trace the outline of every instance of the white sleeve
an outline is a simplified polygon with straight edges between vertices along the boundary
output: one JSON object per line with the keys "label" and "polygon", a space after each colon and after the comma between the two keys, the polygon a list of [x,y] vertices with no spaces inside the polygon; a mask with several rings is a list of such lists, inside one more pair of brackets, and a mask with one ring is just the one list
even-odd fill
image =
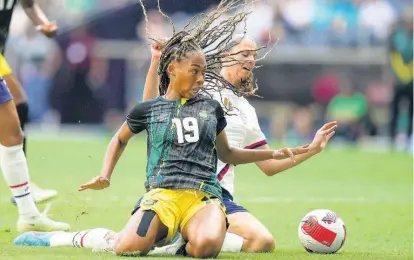
{"label": "white sleeve", "polygon": [[265,136],[260,127],[255,109],[252,107],[251,111],[247,114],[249,127],[248,126],[247,131],[244,142],[244,148],[249,149],[254,149],[267,144],[267,141]]}

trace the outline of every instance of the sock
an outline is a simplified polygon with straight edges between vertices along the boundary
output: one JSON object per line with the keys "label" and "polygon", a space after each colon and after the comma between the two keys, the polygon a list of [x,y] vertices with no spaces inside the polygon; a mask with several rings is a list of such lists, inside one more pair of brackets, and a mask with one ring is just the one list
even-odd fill
{"label": "sock", "polygon": [[240,236],[233,233],[227,232],[226,235],[221,251],[222,252],[241,252],[244,240],[244,238]]}
{"label": "sock", "polygon": [[57,232],[51,237],[50,242],[50,247],[62,247],[66,246],[90,248],[91,249],[110,252],[113,251],[113,245],[115,241],[116,236],[115,232],[108,229],[102,228],[97,228],[95,229],[84,230],[77,232]]}
{"label": "sock", "polygon": [[[21,128],[24,132],[25,126],[25,125],[28,121],[29,106],[28,105],[25,101],[24,103],[18,104],[16,107],[20,123]],[[26,145],[26,137],[24,137],[23,144],[23,150],[25,154],[26,155],[27,155],[26,150],[27,146]]]}
{"label": "sock", "polygon": [[176,253],[177,256],[188,256],[186,249],[187,243],[186,243],[180,247]]}
{"label": "sock", "polygon": [[19,145],[10,147],[0,146],[0,165],[5,179],[15,199],[18,209],[20,217],[31,217],[40,215],[40,214],[36,206],[30,193],[29,176],[26,158],[22,149],[22,145]]}

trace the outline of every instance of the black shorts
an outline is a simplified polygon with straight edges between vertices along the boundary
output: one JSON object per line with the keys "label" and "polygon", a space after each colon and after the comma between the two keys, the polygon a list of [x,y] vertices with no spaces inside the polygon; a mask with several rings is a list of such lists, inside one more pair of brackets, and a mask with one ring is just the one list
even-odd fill
{"label": "black shorts", "polygon": [[233,197],[226,189],[222,188],[222,195],[224,204],[226,208],[226,215],[230,215],[239,212],[248,212],[248,210],[244,208],[245,207],[239,205],[233,201]]}

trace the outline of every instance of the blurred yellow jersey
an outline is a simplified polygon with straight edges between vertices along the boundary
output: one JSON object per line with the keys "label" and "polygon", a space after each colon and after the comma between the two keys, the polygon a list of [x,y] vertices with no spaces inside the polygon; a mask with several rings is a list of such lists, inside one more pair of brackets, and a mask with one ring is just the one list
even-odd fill
{"label": "blurred yellow jersey", "polygon": [[2,54],[0,54],[0,75],[1,77],[6,76],[12,73],[12,71],[6,60]]}

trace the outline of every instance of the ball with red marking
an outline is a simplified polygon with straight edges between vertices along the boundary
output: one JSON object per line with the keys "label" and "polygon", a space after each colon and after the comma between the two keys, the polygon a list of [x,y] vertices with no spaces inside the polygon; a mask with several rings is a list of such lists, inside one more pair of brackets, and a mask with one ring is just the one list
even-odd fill
{"label": "ball with red marking", "polygon": [[336,253],[344,244],[346,237],[346,229],[343,220],[333,211],[326,209],[317,209],[307,214],[300,222],[298,230],[298,234],[300,242],[307,251],[311,253],[323,253],[327,254],[332,253]]}

